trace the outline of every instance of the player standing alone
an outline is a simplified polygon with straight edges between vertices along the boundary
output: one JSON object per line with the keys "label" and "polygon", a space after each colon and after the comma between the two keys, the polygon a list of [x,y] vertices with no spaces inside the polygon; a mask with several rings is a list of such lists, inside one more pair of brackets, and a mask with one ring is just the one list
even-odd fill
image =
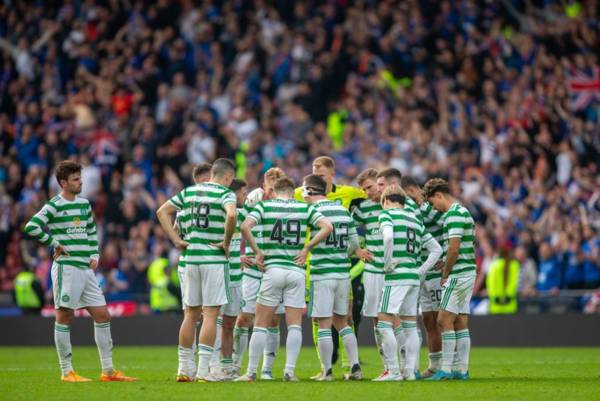
{"label": "player standing alone", "polygon": [[[475,233],[474,221],[469,211],[456,200],[450,193],[448,181],[434,177],[426,183],[423,191],[425,199],[438,211],[445,213],[443,226],[445,254],[445,258],[441,274],[441,283],[443,288],[438,321],[442,337],[442,367],[432,376],[425,380],[442,380],[455,379],[464,380],[469,378],[468,367],[470,347],[470,337],[468,326],[469,307],[476,276],[475,251],[474,245]],[[452,371],[455,350],[458,363],[458,370]]]}
{"label": "player standing alone", "polygon": [[[156,212],[161,225],[171,240],[178,248],[185,249],[185,303],[187,312],[182,323],[179,336],[179,362],[178,381],[193,381],[193,350],[195,322],[202,316],[203,320],[198,343],[199,360],[196,375],[196,380],[205,382],[220,381],[220,377],[209,374],[209,363],[213,350],[216,333],[216,323],[221,307],[229,302],[229,264],[228,259],[230,243],[235,229],[237,219],[236,198],[234,193],[228,188],[234,178],[235,168],[234,163],[227,159],[217,159],[212,166],[210,181],[188,187],[164,203]],[[182,220],[191,222],[186,238],[182,240],[173,228],[172,215],[181,210],[183,214]]]}
{"label": "player standing alone", "polygon": [[[100,355],[102,370],[100,381],[135,381],[135,378],[127,377],[121,372],[113,369],[112,352],[113,345],[111,336],[110,317],[105,300],[94,274],[98,264],[99,253],[96,226],[89,201],[78,196],[82,189],[81,165],[71,161],[61,161],[56,168],[56,178],[61,188],[61,193],[50,200],[25,226],[25,232],[45,245],[54,247],[54,260],[51,271],[56,318],[54,335],[62,376],[62,382],[88,382],[92,380],[79,376],[72,368],[72,347],[70,337],[70,327],[74,317],[74,309],[85,308],[94,320],[94,336]],[[50,233],[45,232],[46,227]]]}

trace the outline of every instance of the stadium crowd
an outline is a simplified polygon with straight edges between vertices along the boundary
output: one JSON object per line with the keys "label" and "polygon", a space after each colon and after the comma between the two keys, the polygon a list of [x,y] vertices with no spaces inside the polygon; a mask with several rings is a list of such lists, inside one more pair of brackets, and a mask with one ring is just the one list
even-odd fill
{"label": "stadium crowd", "polygon": [[[63,1],[5,2],[0,6],[0,290],[11,290],[14,276],[24,267],[32,268],[48,292],[51,258],[48,249],[23,235],[22,225],[59,189],[52,172],[56,161],[69,158],[83,163],[83,196],[93,203],[101,241],[100,271],[107,299],[127,299],[148,292],[147,271],[152,262],[167,255],[175,265],[176,254],[157,222],[153,211],[190,181],[193,165],[223,157],[235,158],[239,175],[253,188],[260,185],[261,172],[277,164],[298,182],[309,172],[312,158],[327,153],[336,159],[339,183],[352,183],[362,168],[392,166],[422,182],[434,175],[448,178],[456,193],[477,221],[478,266],[484,273],[501,248],[510,249],[521,265],[519,287],[522,294],[556,293],[561,289],[600,288],[600,9],[597,1],[373,1],[214,1],[67,0]],[[482,273],[476,291],[486,293]],[[583,78],[585,88],[570,83]]]}

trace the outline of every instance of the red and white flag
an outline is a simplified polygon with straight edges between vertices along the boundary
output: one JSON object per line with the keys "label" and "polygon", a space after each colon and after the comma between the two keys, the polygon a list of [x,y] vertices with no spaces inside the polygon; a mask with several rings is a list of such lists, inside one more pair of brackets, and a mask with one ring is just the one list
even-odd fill
{"label": "red and white flag", "polygon": [[596,66],[593,70],[591,75],[580,70],[572,69],[569,72],[567,79],[567,85],[570,97],[570,105],[573,110],[583,110],[595,100],[596,101],[600,102],[600,66]]}

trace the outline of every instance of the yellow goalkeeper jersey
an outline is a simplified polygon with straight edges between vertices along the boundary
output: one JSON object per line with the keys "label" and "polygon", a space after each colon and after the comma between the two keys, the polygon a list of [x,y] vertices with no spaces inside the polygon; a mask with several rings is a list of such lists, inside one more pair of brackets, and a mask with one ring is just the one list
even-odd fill
{"label": "yellow goalkeeper jersey", "polygon": [[[337,185],[333,184],[331,192],[326,195],[327,199],[332,201],[336,201],[343,205],[345,209],[350,209],[351,202],[355,199],[362,198],[366,198],[366,194],[362,189],[346,185]],[[294,198],[299,201],[304,201],[302,195],[302,191],[301,187],[295,189]]]}

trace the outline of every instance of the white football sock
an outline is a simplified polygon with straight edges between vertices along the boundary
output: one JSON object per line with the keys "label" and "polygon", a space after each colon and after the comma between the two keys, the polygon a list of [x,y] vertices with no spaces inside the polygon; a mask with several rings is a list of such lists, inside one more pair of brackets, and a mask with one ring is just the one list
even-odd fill
{"label": "white football sock", "polygon": [[383,353],[382,344],[382,336],[376,325],[373,327],[374,331],[374,335],[378,352],[382,360],[382,363],[384,367],[384,370],[387,370],[388,368],[385,357]]}
{"label": "white football sock", "polygon": [[394,335],[396,339],[398,352],[398,357],[400,370],[403,371],[406,363],[405,356],[406,336],[403,330],[402,324],[394,329]]}
{"label": "white football sock", "polygon": [[428,369],[432,371],[435,371],[441,368],[442,351],[439,352],[429,353],[428,358],[429,356],[429,364]]}
{"label": "white football sock", "polygon": [[358,350],[357,339],[353,329],[349,326],[345,326],[339,333],[342,339],[351,367],[359,363]]}
{"label": "white football sock", "polygon": [[442,369],[445,373],[451,372],[453,363],[456,346],[456,335],[453,330],[451,331],[446,331],[442,332]]}
{"label": "white football sock", "polygon": [[197,372],[197,377],[206,377],[209,373],[209,366],[212,355],[214,351],[213,347],[200,343],[198,346],[198,352],[199,358]]}
{"label": "white football sock", "polygon": [[54,333],[55,343],[59,360],[59,364],[62,374],[65,375],[73,370],[72,363],[72,347],[70,339],[70,326],[57,323],[55,323],[55,328]]}
{"label": "white football sock", "polygon": [[406,339],[405,344],[405,355],[406,359],[405,368],[404,372],[405,376],[409,376],[413,375],[415,371],[416,361],[418,357],[419,351],[419,339],[417,330],[416,326],[416,322],[408,321],[402,321],[402,327]]}
{"label": "white football sock", "polygon": [[112,373],[113,369],[112,352],[113,344],[111,336],[111,327],[110,322],[99,323],[94,322],[94,336],[97,347],[99,352],[102,370],[103,372],[108,373]]}
{"label": "white football sock", "polygon": [[325,374],[331,369],[332,365],[333,346],[332,333],[331,329],[318,329],[318,342],[319,354],[324,371]]}
{"label": "white football sock", "polygon": [[302,331],[301,326],[297,325],[288,325],[288,332],[286,342],[286,361],[284,373],[286,373],[291,376],[294,376],[294,372],[296,364],[302,345]]}
{"label": "white football sock", "polygon": [[216,331],[215,340],[213,348],[214,350],[210,360],[210,365],[209,363],[210,368],[215,368],[219,367],[220,363],[221,343],[222,323],[223,321],[221,316],[218,316],[216,323]]}
{"label": "white football sock", "polygon": [[267,329],[255,326],[252,331],[252,335],[250,339],[249,346],[249,360],[247,370],[247,374],[256,374],[259,362],[264,350],[266,342],[267,333]]}
{"label": "white football sock", "polygon": [[263,355],[263,364],[262,371],[266,371],[270,372],[276,356],[276,354],[279,348],[280,340],[280,331],[278,327],[268,327],[267,330],[267,335],[265,347]]}
{"label": "white football sock", "polygon": [[242,363],[243,358],[246,350],[248,346],[248,337],[249,329],[244,327],[235,327],[234,330],[233,356],[233,362],[235,367],[240,368]]}
{"label": "white football sock", "polygon": [[386,362],[387,367],[392,374],[399,374],[398,351],[398,347],[396,339],[394,335],[394,331],[391,323],[382,321],[378,321],[377,327],[382,337],[382,348]]}
{"label": "white football sock", "polygon": [[178,358],[179,362],[178,369],[178,375],[182,375],[193,376],[194,372],[196,371],[195,367],[194,354],[194,349],[180,346],[178,348]]}
{"label": "white football sock", "polygon": [[469,360],[469,356],[471,343],[469,329],[465,329],[456,332],[456,347],[458,358],[458,370],[463,373],[468,372]]}

